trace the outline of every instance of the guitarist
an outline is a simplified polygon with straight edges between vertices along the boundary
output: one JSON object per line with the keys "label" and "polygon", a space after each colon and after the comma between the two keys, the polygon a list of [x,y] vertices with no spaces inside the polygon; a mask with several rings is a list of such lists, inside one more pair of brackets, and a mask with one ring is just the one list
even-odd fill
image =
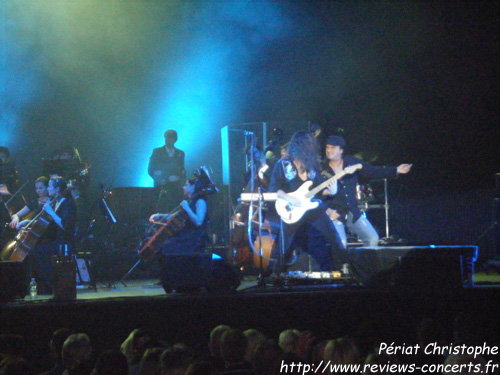
{"label": "guitarist", "polygon": [[[283,254],[287,257],[296,245],[299,245],[315,259],[322,271],[331,271],[338,268],[343,263],[345,250],[331,221],[326,213],[326,207],[320,204],[317,208],[310,209],[295,223],[290,223],[283,222]],[[309,131],[300,131],[293,135],[288,145],[287,150],[288,155],[277,162],[274,167],[269,189],[270,192],[277,192],[278,197],[287,201],[293,206],[299,206],[303,204],[297,197],[289,194],[294,192],[307,181],[313,181],[312,188],[319,185],[325,180],[320,173],[318,158],[319,154],[319,146]],[[337,188],[336,180],[322,191],[321,195],[335,195]]]}
{"label": "guitarist", "polygon": [[373,166],[353,156],[344,155],[344,150],[346,143],[343,137],[335,135],[330,135],[327,139],[325,149],[326,159],[322,167],[322,174],[325,178],[329,178],[342,171],[347,167],[360,163],[363,167],[352,174],[346,175],[339,181],[338,188],[338,193],[333,197],[328,198],[326,202],[328,206],[327,212],[334,223],[344,246],[347,247],[347,239],[345,225],[363,241],[364,246],[378,246],[379,237],[376,231],[372,225],[359,209],[356,192],[356,187],[359,183],[358,179],[368,180],[377,179],[391,179],[395,178],[400,174],[405,174],[409,172],[412,166],[411,164],[402,164],[397,167],[388,168],[384,167]]}

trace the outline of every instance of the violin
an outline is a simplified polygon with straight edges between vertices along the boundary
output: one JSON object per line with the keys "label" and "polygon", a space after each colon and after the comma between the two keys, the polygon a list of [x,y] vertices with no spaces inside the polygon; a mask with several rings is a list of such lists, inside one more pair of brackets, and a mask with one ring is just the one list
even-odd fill
{"label": "violin", "polygon": [[[168,238],[175,236],[179,231],[185,227],[187,221],[190,220],[187,213],[180,205],[172,214],[159,220],[154,222],[152,226],[148,229],[147,234],[154,233],[148,237],[148,234],[145,240],[141,241],[140,249],[138,253],[141,258],[146,261],[151,260],[156,252],[158,247]],[[203,194],[213,193],[219,191],[212,181],[205,166],[198,168],[194,175],[199,178],[206,187],[190,199],[189,204]]]}

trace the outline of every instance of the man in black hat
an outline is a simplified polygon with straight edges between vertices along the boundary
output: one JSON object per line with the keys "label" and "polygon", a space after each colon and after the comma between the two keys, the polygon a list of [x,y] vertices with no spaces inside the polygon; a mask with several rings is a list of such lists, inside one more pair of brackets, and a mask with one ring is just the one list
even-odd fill
{"label": "man in black hat", "polygon": [[338,191],[336,195],[329,198],[325,201],[329,207],[327,211],[334,223],[343,244],[347,246],[347,238],[345,230],[345,226],[363,241],[364,246],[378,246],[379,237],[376,231],[365,215],[363,215],[358,206],[356,190],[359,180],[386,179],[396,178],[400,174],[405,174],[409,172],[412,166],[411,164],[402,164],[397,167],[381,167],[373,166],[353,156],[344,155],[344,150],[346,142],[342,136],[331,135],[327,138],[325,149],[326,159],[322,168],[322,174],[325,178],[329,178],[342,171],[347,167],[360,163],[363,167],[352,174],[347,174],[338,181]]}

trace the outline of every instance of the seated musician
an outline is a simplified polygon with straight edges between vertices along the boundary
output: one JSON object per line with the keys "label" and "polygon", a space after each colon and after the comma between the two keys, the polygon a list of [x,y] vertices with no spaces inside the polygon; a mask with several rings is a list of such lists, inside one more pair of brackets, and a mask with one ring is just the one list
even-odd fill
{"label": "seated musician", "polygon": [[[310,254],[317,262],[322,271],[338,270],[345,259],[345,250],[331,221],[326,213],[326,209],[321,204],[317,207],[309,210],[297,221],[292,223],[283,222],[284,252],[285,257],[289,255],[297,241],[306,242],[300,244],[305,246],[304,250]],[[309,132],[302,131],[294,134],[288,145],[287,151],[288,155],[276,163],[273,170],[269,191],[276,192],[279,198],[288,202],[289,209],[293,212],[293,207],[300,207],[306,204],[305,200],[291,194],[295,192],[307,181],[313,181],[313,188],[321,184],[324,180],[320,173],[318,160],[319,149],[316,141]],[[337,190],[337,183],[332,183],[320,194],[327,195],[335,195]],[[284,265],[280,265],[280,273]]]}
{"label": "seated musician", "polygon": [[72,253],[74,246],[74,237],[75,227],[77,220],[77,209],[73,198],[69,192],[65,180],[60,176],[55,176],[50,178],[47,190],[50,198],[52,199],[50,203],[44,203],[42,216],[43,214],[50,221],[35,247],[29,253],[28,258],[32,268],[32,276],[36,279],[39,289],[39,294],[51,294],[53,285],[52,256],[57,255],[64,255],[66,248],[68,255]]}
{"label": "seated musician", "polygon": [[12,228],[19,229],[29,223],[29,220],[20,220],[26,217],[31,213],[38,214],[42,208],[44,204],[50,201],[47,188],[48,188],[49,180],[46,176],[40,176],[35,182],[35,190],[38,197],[36,204],[34,202],[29,204],[25,206],[20,210],[12,216],[12,219],[9,225]]}
{"label": "seated musician", "polygon": [[207,195],[213,185],[206,174],[201,173],[199,177],[195,177],[188,179],[183,187],[185,199],[180,204],[181,209],[173,214],[163,214],[159,213],[151,215],[150,222],[159,223],[159,231],[162,225],[166,225],[165,229],[171,231],[172,235],[167,237],[156,252],[158,256],[162,273],[162,284],[167,292],[169,288],[165,283],[167,255],[172,254],[191,254],[203,252],[209,241],[208,232],[207,234],[209,219],[207,208]]}

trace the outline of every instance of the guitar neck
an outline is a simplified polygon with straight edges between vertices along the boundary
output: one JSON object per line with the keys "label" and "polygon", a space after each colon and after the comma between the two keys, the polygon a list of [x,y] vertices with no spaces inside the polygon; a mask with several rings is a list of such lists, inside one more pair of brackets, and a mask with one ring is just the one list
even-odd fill
{"label": "guitar neck", "polygon": [[330,183],[343,177],[346,173],[345,171],[341,171],[322,183],[316,187],[312,189],[305,195],[307,199],[311,198],[319,192],[326,188],[327,188]]}

